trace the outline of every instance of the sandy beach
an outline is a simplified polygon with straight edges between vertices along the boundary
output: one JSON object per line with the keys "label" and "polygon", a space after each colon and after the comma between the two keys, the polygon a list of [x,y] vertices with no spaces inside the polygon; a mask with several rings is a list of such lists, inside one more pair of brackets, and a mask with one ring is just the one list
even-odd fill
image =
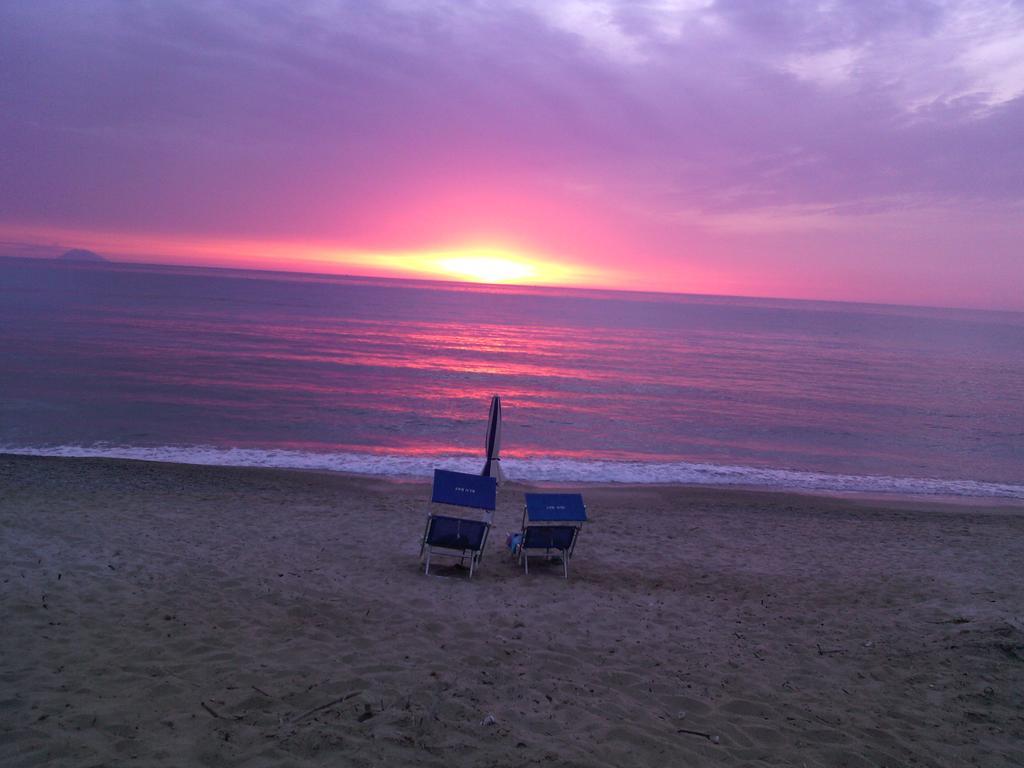
{"label": "sandy beach", "polygon": [[534,566],[527,577],[503,553],[504,536],[519,524],[523,485],[503,485],[488,553],[472,583],[453,566],[424,577],[417,557],[429,492],[428,482],[398,482],[328,474],[115,461],[1,456],[0,461],[0,596],[0,763],[6,766],[313,766],[661,766],[1018,766],[1024,764],[1024,511],[1020,507],[840,499],[773,493],[650,486],[583,488],[590,516],[566,583],[558,566]]}

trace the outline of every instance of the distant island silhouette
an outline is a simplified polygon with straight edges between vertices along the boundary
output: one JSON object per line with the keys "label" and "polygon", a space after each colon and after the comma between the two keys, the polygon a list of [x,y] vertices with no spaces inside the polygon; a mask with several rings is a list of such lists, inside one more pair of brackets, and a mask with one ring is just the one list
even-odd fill
{"label": "distant island silhouette", "polygon": [[92,251],[84,249],[71,249],[57,257],[59,260],[72,261],[103,262],[109,261],[105,257]]}

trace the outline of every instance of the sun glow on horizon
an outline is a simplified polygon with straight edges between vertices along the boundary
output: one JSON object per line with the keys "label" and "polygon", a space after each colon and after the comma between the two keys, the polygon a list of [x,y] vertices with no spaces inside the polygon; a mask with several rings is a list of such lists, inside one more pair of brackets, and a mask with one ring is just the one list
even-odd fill
{"label": "sun glow on horizon", "polygon": [[454,277],[485,283],[502,283],[517,282],[536,277],[537,271],[533,265],[524,262],[501,257],[486,255],[466,255],[443,259],[437,263],[440,270]]}
{"label": "sun glow on horizon", "polygon": [[424,278],[488,284],[555,285],[585,286],[597,283],[600,275],[592,269],[568,262],[557,261],[502,247],[490,246],[467,246],[448,250],[407,252],[403,253],[374,254],[364,261],[393,271]]}
{"label": "sun glow on horizon", "polygon": [[603,288],[620,284],[623,276],[572,260],[539,255],[524,249],[490,243],[474,243],[434,249],[385,251],[341,246],[323,242],[271,240],[102,231],[3,225],[0,221],[0,240],[32,244],[37,250],[50,249],[54,255],[73,246],[97,251],[112,260],[247,269],[262,269],[319,273],[456,281],[469,283]]}

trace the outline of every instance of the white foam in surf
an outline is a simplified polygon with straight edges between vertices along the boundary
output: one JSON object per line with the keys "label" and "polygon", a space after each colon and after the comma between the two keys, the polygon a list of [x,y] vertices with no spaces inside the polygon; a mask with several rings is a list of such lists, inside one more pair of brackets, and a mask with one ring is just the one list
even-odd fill
{"label": "white foam in surf", "polygon": [[[575,482],[644,484],[661,483],[760,487],[776,489],[1024,499],[1024,485],[963,480],[831,474],[814,472],[678,462],[589,461],[563,458],[507,458],[502,461],[503,469],[510,479],[528,482]],[[352,453],[325,453],[279,449],[223,448],[208,446],[167,446],[145,447],[98,444],[89,446],[66,445],[38,447],[0,446],[0,453],[47,456],[116,458],[220,466],[265,467],[321,470],[385,476],[427,477],[438,466],[458,471],[479,472],[482,458],[463,456],[411,456]]]}

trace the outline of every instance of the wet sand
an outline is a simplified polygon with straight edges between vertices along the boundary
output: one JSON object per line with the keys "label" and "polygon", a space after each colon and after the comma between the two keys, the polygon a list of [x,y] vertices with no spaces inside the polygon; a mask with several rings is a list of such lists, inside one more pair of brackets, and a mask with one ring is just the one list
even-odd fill
{"label": "wet sand", "polygon": [[533,565],[527,577],[503,553],[504,535],[520,523],[523,485],[503,486],[488,552],[472,583],[454,566],[423,576],[418,556],[429,484],[305,472],[220,468],[123,461],[0,456],[0,764],[7,766],[160,765],[245,766],[655,766],[1012,766],[1024,764],[1024,509],[1017,507],[829,498],[777,493],[672,487],[583,488],[590,516],[566,583],[558,565]]}

